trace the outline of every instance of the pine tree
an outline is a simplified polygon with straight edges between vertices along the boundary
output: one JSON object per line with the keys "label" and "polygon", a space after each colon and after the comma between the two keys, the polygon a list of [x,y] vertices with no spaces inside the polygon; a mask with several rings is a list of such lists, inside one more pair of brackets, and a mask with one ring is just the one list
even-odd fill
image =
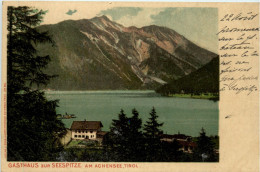
{"label": "pine tree", "polygon": [[15,7],[9,6],[7,14],[8,16],[8,22],[7,69],[7,133],[7,157],[9,161],[46,161],[55,160],[62,148],[59,138],[63,136],[66,132],[64,125],[57,117],[55,108],[57,107],[57,101],[49,101],[44,97],[44,93],[38,90],[37,87],[43,84],[47,84],[49,80],[53,77],[48,75],[43,72],[50,60],[50,56],[38,57],[35,47],[38,43],[52,43],[51,38],[46,33],[39,33],[36,28],[41,22],[45,12],[43,11],[24,6]]}
{"label": "pine tree", "polygon": [[137,110],[133,108],[132,112],[132,116],[133,117],[129,118],[129,131],[130,129],[128,136],[129,137],[128,140],[129,140],[127,148],[128,148],[130,153],[129,158],[130,156],[130,161],[142,161],[144,158],[144,139],[142,131],[141,132],[142,126],[142,121],[139,117],[139,114]]}
{"label": "pine tree", "polygon": [[116,161],[142,161],[144,156],[144,148],[143,139],[144,141],[143,135],[141,130],[142,126],[142,121],[139,117],[139,113],[136,109],[132,109],[132,117],[127,117],[123,110],[122,109],[120,113],[117,120],[114,119],[111,126],[109,134],[104,137],[103,143],[105,146],[106,151],[110,150],[109,152],[111,156],[112,157],[116,158]]}
{"label": "pine tree", "polygon": [[110,132],[108,133],[107,137],[104,138],[103,144],[107,147],[108,147],[109,153],[112,156],[110,157],[114,157],[116,161],[125,161],[128,157],[129,151],[127,148],[128,137],[129,131],[129,120],[123,110],[121,110],[118,116],[118,119],[114,119],[112,120],[112,124],[110,128]]}
{"label": "pine tree", "polygon": [[194,152],[194,155],[195,161],[216,161],[217,159],[217,157],[214,151],[214,144],[211,139],[210,137],[206,136],[206,132],[205,132],[204,128],[202,128],[199,136],[197,142],[197,147]]}
{"label": "pine tree", "polygon": [[162,134],[162,130],[160,130],[160,127],[164,124],[157,121],[158,115],[157,117],[156,112],[154,106],[150,114],[150,116],[151,116],[144,126],[144,134],[146,141],[146,160],[149,161],[156,161],[161,158],[162,149],[161,148],[160,135]]}

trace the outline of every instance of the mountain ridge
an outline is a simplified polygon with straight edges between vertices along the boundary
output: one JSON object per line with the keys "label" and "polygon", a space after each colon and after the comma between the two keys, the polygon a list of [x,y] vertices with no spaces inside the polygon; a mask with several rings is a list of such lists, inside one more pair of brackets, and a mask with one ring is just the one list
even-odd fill
{"label": "mountain ridge", "polygon": [[216,95],[218,95],[219,91],[219,57],[215,57],[208,63],[199,69],[191,73],[190,74],[176,80],[171,81],[157,89],[156,92],[166,96],[172,94],[192,94],[199,95],[205,93],[212,93]]}
{"label": "mountain ridge", "polygon": [[59,75],[59,77],[50,82],[48,88],[60,90],[73,90],[114,89],[153,89],[174,79],[180,78],[198,69],[207,63],[217,55],[205,49],[201,48],[173,30],[168,28],[154,25],[138,28],[134,26],[126,27],[110,20],[105,16],[91,18],[90,19],[72,20],[63,21],[56,24],[38,26],[39,31],[48,31],[52,36],[56,46],[52,47],[49,45],[38,45],[39,54],[44,55],[48,54],[53,58],[46,72]]}

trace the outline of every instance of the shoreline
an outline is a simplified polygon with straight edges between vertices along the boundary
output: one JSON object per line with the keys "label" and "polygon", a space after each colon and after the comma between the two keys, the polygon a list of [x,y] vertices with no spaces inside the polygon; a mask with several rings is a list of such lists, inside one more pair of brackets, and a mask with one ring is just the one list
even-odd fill
{"label": "shoreline", "polygon": [[212,100],[219,101],[219,96],[205,95],[199,95],[183,94],[171,94],[167,95],[161,95],[165,97],[169,97],[184,98],[195,99],[199,99]]}

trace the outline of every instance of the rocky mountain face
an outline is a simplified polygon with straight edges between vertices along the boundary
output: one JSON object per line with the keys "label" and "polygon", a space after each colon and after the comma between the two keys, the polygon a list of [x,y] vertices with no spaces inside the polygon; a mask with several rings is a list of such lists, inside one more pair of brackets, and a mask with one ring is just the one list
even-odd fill
{"label": "rocky mountain face", "polygon": [[48,44],[41,44],[37,46],[40,55],[50,55],[52,59],[46,72],[60,76],[51,81],[47,88],[59,90],[77,90],[110,89],[153,89],[170,81],[185,76],[198,69],[212,60],[217,55],[198,46],[188,40],[173,30],[168,28],[153,25],[140,28],[134,27],[125,27],[108,19],[106,16],[101,16],[90,19],[76,20],[78,21],[68,20],[52,25],[43,25],[38,28],[41,31],[48,31],[55,43],[55,47]]}

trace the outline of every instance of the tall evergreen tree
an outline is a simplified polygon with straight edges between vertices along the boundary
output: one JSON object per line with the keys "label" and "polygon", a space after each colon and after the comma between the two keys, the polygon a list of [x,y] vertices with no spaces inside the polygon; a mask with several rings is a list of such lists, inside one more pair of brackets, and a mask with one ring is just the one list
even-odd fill
{"label": "tall evergreen tree", "polygon": [[152,111],[151,111],[149,120],[148,120],[144,126],[144,134],[146,141],[146,150],[147,156],[146,160],[149,161],[156,161],[161,158],[162,149],[161,148],[160,135],[162,134],[162,130],[159,128],[164,124],[157,121],[158,116],[157,116],[155,108],[153,107]]}
{"label": "tall evergreen tree", "polygon": [[214,151],[214,144],[210,137],[207,136],[205,130],[202,128],[199,136],[197,142],[197,147],[194,152],[194,160],[197,161],[215,161],[217,160],[217,156],[215,152]]}
{"label": "tall evergreen tree", "polygon": [[35,47],[38,43],[51,43],[51,40],[47,33],[39,33],[35,27],[40,24],[45,13],[44,11],[35,9],[25,6],[14,7],[9,6],[7,11],[8,19],[7,74],[7,88],[8,92],[7,97],[7,150],[8,160],[13,161],[44,161],[55,160],[62,147],[59,138],[63,136],[66,132],[64,125],[57,117],[55,108],[57,107],[57,101],[49,101],[44,97],[44,93],[38,90],[36,86],[47,84],[52,77],[43,72],[50,60],[50,56],[38,57]]}
{"label": "tall evergreen tree", "polygon": [[110,152],[111,157],[117,158],[116,159],[116,161],[142,161],[144,157],[144,148],[143,139],[144,141],[143,135],[141,130],[142,126],[142,121],[139,117],[139,113],[136,109],[132,109],[132,117],[127,117],[123,110],[121,110],[117,120],[114,119],[111,126],[109,134],[104,137],[103,143],[105,146],[106,150]]}
{"label": "tall evergreen tree", "polygon": [[103,143],[108,149],[110,155],[117,161],[123,161],[128,158],[129,151],[127,148],[128,137],[129,131],[129,120],[123,110],[121,110],[118,116],[118,119],[114,119],[112,120],[112,124],[110,128],[110,132],[108,134],[104,139]]}
{"label": "tall evergreen tree", "polygon": [[142,121],[139,117],[139,114],[137,110],[133,108],[132,112],[132,116],[133,117],[129,118],[129,130],[130,130],[128,135],[129,139],[128,146],[127,146],[129,150],[130,154],[130,160],[133,161],[140,161],[144,160],[144,152],[145,154],[144,147],[144,139],[142,131],[141,132],[142,126]]}

